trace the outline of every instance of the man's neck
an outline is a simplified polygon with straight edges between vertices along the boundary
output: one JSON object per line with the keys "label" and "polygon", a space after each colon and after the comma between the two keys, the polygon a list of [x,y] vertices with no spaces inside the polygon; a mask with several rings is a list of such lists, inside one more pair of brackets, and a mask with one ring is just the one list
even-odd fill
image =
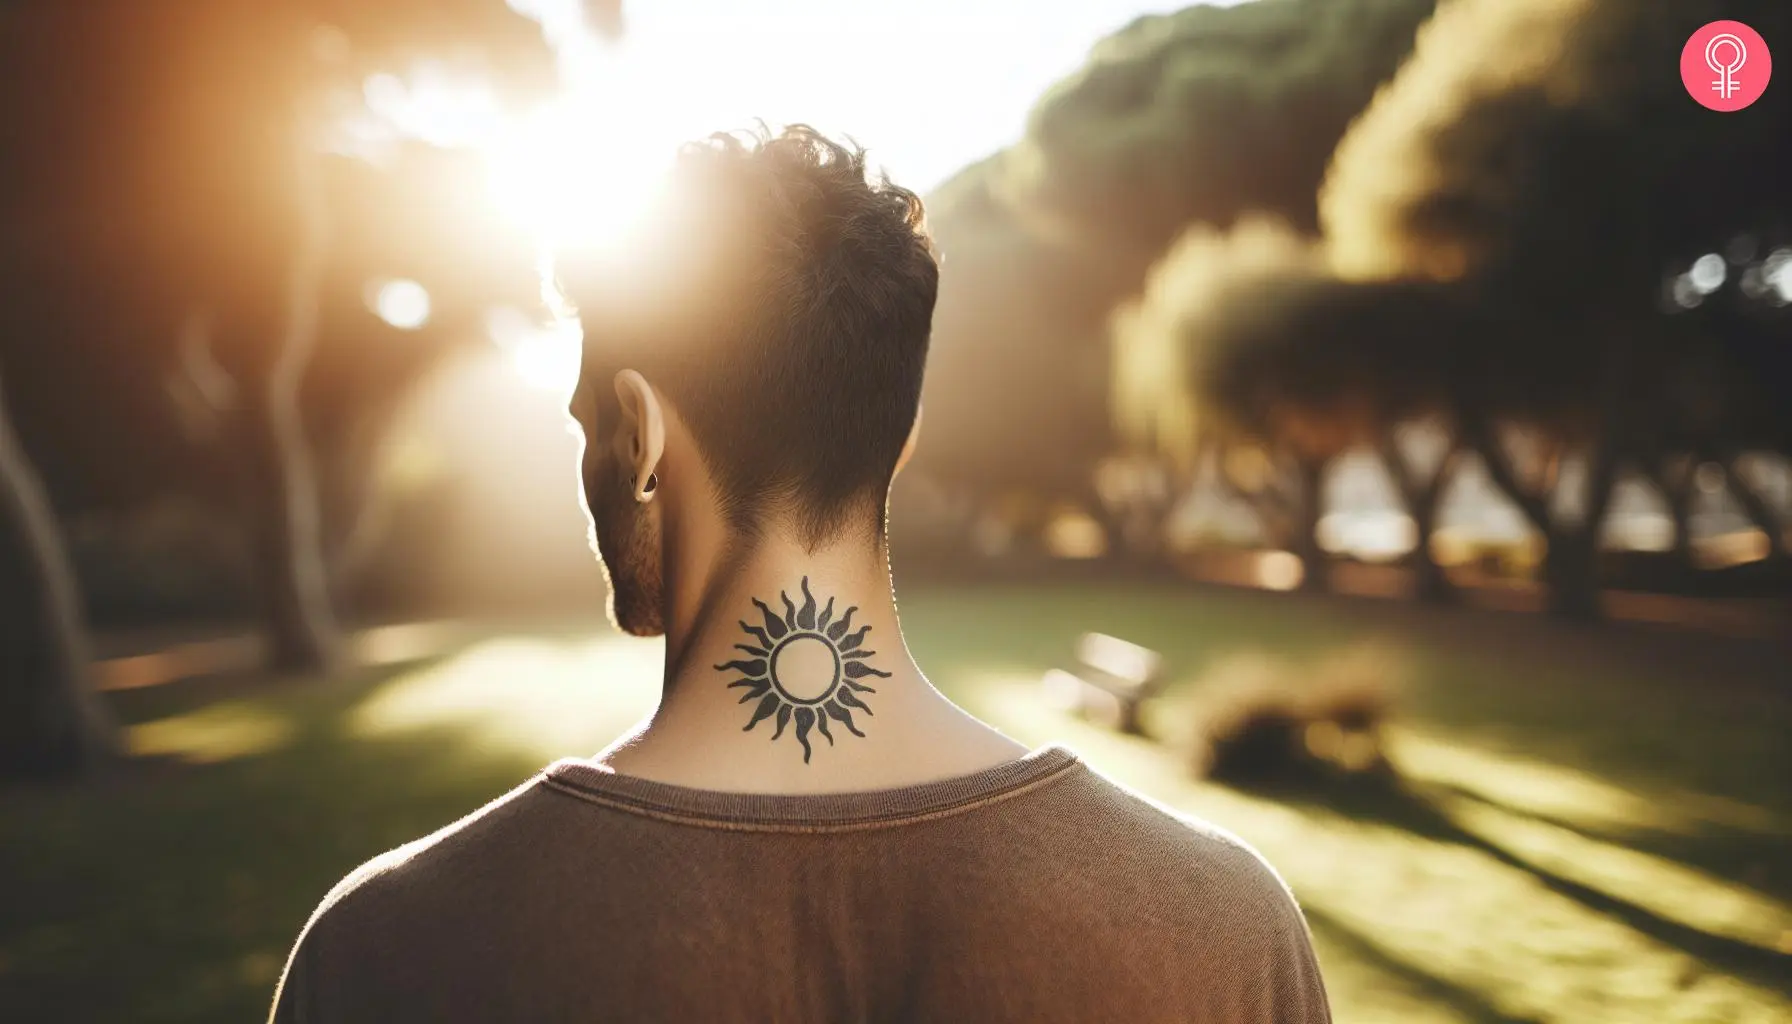
{"label": "man's neck", "polygon": [[650,721],[597,758],[616,772],[704,789],[797,794],[894,788],[973,772],[1018,757],[1025,749],[967,715],[934,689],[911,658],[902,637],[882,549],[850,542],[812,552],[776,538],[756,545],[749,554],[711,559],[708,573],[674,572],[670,558],[666,587],[667,664],[662,701]]}

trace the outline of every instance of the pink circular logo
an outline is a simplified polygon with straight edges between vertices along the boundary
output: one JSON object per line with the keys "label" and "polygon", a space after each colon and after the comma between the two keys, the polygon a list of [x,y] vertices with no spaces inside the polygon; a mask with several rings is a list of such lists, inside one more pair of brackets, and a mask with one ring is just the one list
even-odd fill
{"label": "pink circular logo", "polygon": [[1680,66],[1683,82],[1690,95],[1708,109],[1726,112],[1741,110],[1755,102],[1765,90],[1771,76],[1771,57],[1765,41],[1755,30],[1739,21],[1713,21],[1694,32],[1683,49]]}

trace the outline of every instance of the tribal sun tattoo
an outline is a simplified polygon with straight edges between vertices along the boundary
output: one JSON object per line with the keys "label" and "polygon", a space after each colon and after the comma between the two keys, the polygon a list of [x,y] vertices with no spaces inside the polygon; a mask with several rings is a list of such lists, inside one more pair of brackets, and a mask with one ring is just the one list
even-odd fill
{"label": "tribal sun tattoo", "polygon": [[727,686],[748,688],[739,702],[759,701],[743,731],[751,731],[760,722],[775,715],[774,741],[795,721],[795,737],[802,746],[806,765],[811,759],[810,731],[815,728],[833,746],[830,717],[855,736],[865,737],[854,723],[851,709],[873,714],[857,694],[877,692],[858,680],[873,676],[887,678],[892,674],[872,667],[864,661],[878,652],[861,648],[870,626],[848,633],[856,606],[851,607],[835,622],[833,597],[819,613],[806,576],[800,585],[805,601],[799,610],[784,591],[779,594],[785,613],[780,615],[758,599],[752,600],[764,618],[763,628],[740,621],[740,627],[756,641],[756,645],[735,644],[750,657],[715,666],[718,671],[739,673],[741,677]]}

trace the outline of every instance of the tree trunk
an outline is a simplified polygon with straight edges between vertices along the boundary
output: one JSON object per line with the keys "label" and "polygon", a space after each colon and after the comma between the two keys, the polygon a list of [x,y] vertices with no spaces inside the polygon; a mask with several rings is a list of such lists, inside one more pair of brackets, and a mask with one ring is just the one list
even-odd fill
{"label": "tree trunk", "polygon": [[250,518],[269,667],[285,671],[328,671],[336,661],[338,638],[320,546],[316,492],[302,438],[295,440],[275,403],[251,402],[243,440],[249,465],[247,508]]}
{"label": "tree trunk", "polygon": [[0,776],[46,778],[74,776],[98,768],[118,753],[118,733],[112,718],[92,688],[90,656],[77,584],[46,494],[0,403],[0,600],[4,600],[4,614],[0,616]]}
{"label": "tree trunk", "polygon": [[1768,558],[1774,561],[1783,561],[1789,557],[1785,539],[1785,528],[1768,502],[1745,476],[1738,471],[1739,455],[1732,455],[1724,461],[1726,486],[1737,499],[1745,514],[1755,526],[1763,531],[1769,541]]}
{"label": "tree trunk", "polygon": [[1596,566],[1597,535],[1615,476],[1615,460],[1607,442],[1596,442],[1589,464],[1588,499],[1583,522],[1573,527],[1557,522],[1546,493],[1538,493],[1522,484],[1503,445],[1487,422],[1470,419],[1464,428],[1467,441],[1480,456],[1491,482],[1518,507],[1532,526],[1544,535],[1547,545],[1542,570],[1548,612],[1583,621],[1599,618],[1600,610]]}
{"label": "tree trunk", "polygon": [[1117,501],[1109,502],[1093,479],[1081,497],[1082,502],[1094,511],[1094,517],[1104,531],[1108,546],[1108,557],[1134,574],[1149,576],[1160,574],[1168,564],[1168,527],[1171,515],[1177,506],[1178,491],[1175,474],[1163,466],[1134,462],[1127,471],[1134,477]]}
{"label": "tree trunk", "polygon": [[1678,473],[1668,459],[1659,460],[1650,472],[1651,479],[1664,500],[1674,530],[1673,553],[1678,563],[1686,567],[1693,564],[1691,513],[1695,490],[1693,485],[1698,459],[1689,455]]}
{"label": "tree trunk", "polygon": [[1409,510],[1415,525],[1416,544],[1412,554],[1414,575],[1414,596],[1419,601],[1435,605],[1454,605],[1458,599],[1457,590],[1437,561],[1430,542],[1436,527],[1437,500],[1433,499],[1416,503]]}
{"label": "tree trunk", "polygon": [[1548,537],[1543,566],[1547,610],[1560,617],[1577,621],[1595,621],[1601,616],[1596,560],[1595,532],[1590,529],[1578,528],[1558,530]]}
{"label": "tree trunk", "polygon": [[1414,575],[1414,597],[1423,602],[1433,604],[1454,604],[1458,598],[1456,589],[1436,559],[1431,545],[1442,495],[1457,459],[1459,448],[1454,441],[1427,479],[1421,480],[1419,471],[1406,456],[1392,432],[1383,433],[1378,445],[1381,456],[1415,528],[1415,546],[1411,556]]}
{"label": "tree trunk", "polygon": [[1291,545],[1293,551],[1300,559],[1303,569],[1301,590],[1324,592],[1330,589],[1329,560],[1318,539],[1318,527],[1323,514],[1323,479],[1326,462],[1322,460],[1300,459],[1295,462],[1298,477]]}
{"label": "tree trunk", "polygon": [[[341,641],[331,605],[322,545],[321,508],[311,453],[303,428],[298,400],[301,382],[315,347],[328,242],[328,213],[313,153],[296,153],[297,231],[283,296],[284,321],[276,338],[245,337],[237,340],[252,352],[270,343],[276,346],[270,358],[247,358],[241,428],[247,467],[247,507],[254,544],[270,667],[284,671],[328,671],[337,661]],[[273,317],[250,315],[246,329],[262,331]]]}
{"label": "tree trunk", "polygon": [[1075,497],[1077,504],[1084,509],[1102,532],[1103,558],[1116,565],[1135,568],[1148,560],[1135,544],[1127,523],[1128,510],[1114,508],[1104,501],[1092,478],[1087,480]]}
{"label": "tree trunk", "polygon": [[1613,439],[1607,436],[1594,440],[1588,460],[1584,509],[1579,522],[1571,527],[1563,526],[1549,532],[1544,571],[1549,590],[1547,607],[1554,613],[1568,619],[1583,621],[1597,620],[1602,616],[1597,569],[1599,533],[1605,518],[1616,481],[1619,458]]}
{"label": "tree trunk", "polygon": [[1523,485],[1489,418],[1482,409],[1465,409],[1462,426],[1466,440],[1480,453],[1492,483],[1512,499],[1532,525],[1544,535],[1547,545],[1542,573],[1548,590],[1545,607],[1553,614],[1586,622],[1602,617],[1597,568],[1599,535],[1609,506],[1621,457],[1620,440],[1625,438],[1631,354],[1620,333],[1608,330],[1604,339],[1596,402],[1597,424],[1589,445],[1582,514],[1576,523],[1561,523],[1552,499],[1561,474],[1550,472],[1548,482],[1535,489]]}

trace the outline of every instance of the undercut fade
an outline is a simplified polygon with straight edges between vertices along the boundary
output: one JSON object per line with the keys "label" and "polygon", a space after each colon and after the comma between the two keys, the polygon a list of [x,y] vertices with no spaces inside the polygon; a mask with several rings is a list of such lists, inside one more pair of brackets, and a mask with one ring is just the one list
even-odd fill
{"label": "undercut fade", "polygon": [[850,530],[882,537],[888,485],[917,413],[938,285],[938,269],[919,196],[881,176],[869,178],[863,148],[835,141],[803,124],[781,130],[721,133],[684,148],[640,239],[615,262],[562,260],[561,286],[581,315],[586,338],[582,373],[598,402],[600,423],[616,412],[608,377],[625,366],[639,369],[671,402],[694,436],[729,524],[740,533],[755,537],[773,520],[785,521],[810,550]]}

